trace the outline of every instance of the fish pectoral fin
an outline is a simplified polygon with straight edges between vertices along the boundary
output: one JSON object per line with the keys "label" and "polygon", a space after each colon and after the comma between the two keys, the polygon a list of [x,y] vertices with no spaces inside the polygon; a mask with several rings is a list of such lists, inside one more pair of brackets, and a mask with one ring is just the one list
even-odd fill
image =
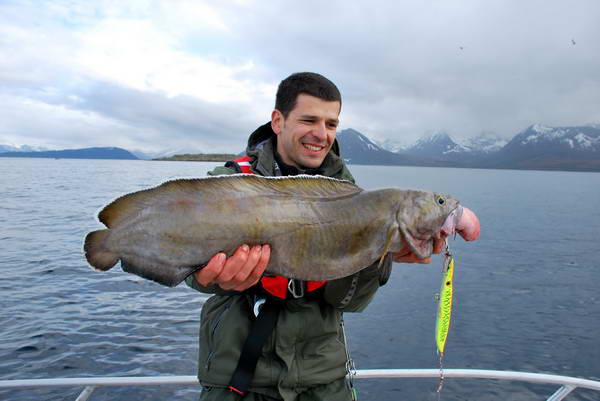
{"label": "fish pectoral fin", "polygon": [[119,256],[108,249],[106,245],[106,241],[110,231],[109,229],[105,229],[96,231],[88,233],[85,239],[84,248],[85,255],[88,262],[95,270],[106,271],[112,268],[119,260]]}
{"label": "fish pectoral fin", "polygon": [[394,233],[394,229],[396,229],[392,226],[388,231],[388,232],[385,245],[381,256],[379,261],[378,268],[382,268],[381,267],[393,241]]}
{"label": "fish pectoral fin", "polygon": [[433,251],[433,245],[430,241],[426,241],[417,239],[411,234],[403,223],[400,224],[400,232],[406,246],[407,244],[411,250],[418,258],[423,259],[430,257]]}

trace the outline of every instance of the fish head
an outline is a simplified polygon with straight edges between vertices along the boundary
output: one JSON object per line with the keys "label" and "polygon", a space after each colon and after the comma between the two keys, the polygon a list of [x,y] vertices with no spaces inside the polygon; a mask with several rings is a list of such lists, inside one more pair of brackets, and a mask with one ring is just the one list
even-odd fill
{"label": "fish head", "polygon": [[397,213],[397,220],[401,236],[405,242],[418,257],[423,258],[429,257],[433,250],[433,239],[454,233],[462,217],[463,209],[457,200],[448,195],[424,191],[408,191],[402,196],[409,198],[407,203],[405,198]]}

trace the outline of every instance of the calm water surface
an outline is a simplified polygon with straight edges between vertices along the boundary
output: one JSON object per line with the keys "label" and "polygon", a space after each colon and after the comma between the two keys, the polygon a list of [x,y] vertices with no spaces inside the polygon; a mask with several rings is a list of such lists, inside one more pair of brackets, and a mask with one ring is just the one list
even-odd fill
{"label": "calm water surface", "polygon": [[[75,377],[110,375],[195,375],[199,314],[206,297],[182,285],[172,290],[116,269],[102,275],[89,269],[81,251],[84,234],[101,226],[94,217],[101,207],[118,195],[152,186],[171,178],[204,176],[216,163],[31,159],[0,159],[0,379]],[[365,188],[388,186],[429,189],[454,195],[480,216],[483,235],[477,243],[450,242],[456,257],[454,318],[447,345],[444,367],[532,371],[600,379],[600,306],[599,283],[600,174],[588,173],[351,166],[358,183]],[[437,368],[434,336],[436,297],[441,278],[441,260],[437,256],[431,265],[396,264],[391,279],[364,313],[346,315],[351,352],[359,369],[390,368]],[[486,381],[447,380],[441,400],[529,400],[550,396],[556,387]],[[434,379],[358,381],[361,400],[436,400]],[[136,399],[155,400],[172,399],[197,400],[198,387],[154,387],[98,389],[92,400]],[[81,389],[0,391],[1,400],[75,399]],[[578,389],[569,399],[598,400],[598,394]]]}

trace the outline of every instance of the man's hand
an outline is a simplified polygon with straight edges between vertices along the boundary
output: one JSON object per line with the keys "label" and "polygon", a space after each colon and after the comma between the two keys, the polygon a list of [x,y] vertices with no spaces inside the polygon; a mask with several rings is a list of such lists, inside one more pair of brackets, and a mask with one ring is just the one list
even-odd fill
{"label": "man's hand", "polygon": [[[418,258],[418,256],[413,253],[408,246],[407,246],[398,252],[392,254],[392,261],[400,263],[412,263],[429,264],[431,261],[431,256],[423,259]],[[445,237],[440,238],[434,238],[433,249],[433,254],[437,254],[441,253],[445,246]]]}
{"label": "man's hand", "polygon": [[251,248],[247,245],[241,245],[231,257],[227,258],[225,254],[221,252],[213,256],[209,261],[205,267],[195,272],[194,275],[200,285],[207,286],[215,284],[226,290],[242,291],[256,284],[260,279],[268,263],[270,256],[270,245],[265,245],[261,246],[257,245]]}

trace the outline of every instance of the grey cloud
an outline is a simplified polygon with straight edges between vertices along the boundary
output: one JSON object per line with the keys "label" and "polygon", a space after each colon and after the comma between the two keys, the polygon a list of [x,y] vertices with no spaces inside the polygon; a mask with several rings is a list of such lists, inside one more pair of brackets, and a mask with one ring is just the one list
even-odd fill
{"label": "grey cloud", "polygon": [[[77,90],[68,92],[27,91],[28,99],[34,99],[43,104],[54,106],[64,110],[66,119],[30,102],[15,102],[16,97],[5,98],[6,103],[12,103],[12,135],[34,136],[42,134],[48,138],[47,145],[65,146],[67,142],[101,146],[114,145],[120,136],[125,136],[129,145],[141,149],[151,149],[156,150],[157,144],[166,148],[187,146],[198,149],[225,151],[232,147],[238,151],[243,149],[250,129],[259,122],[252,120],[250,116],[244,114],[243,108],[235,104],[217,106],[188,96],[169,98],[164,94],[150,93],[128,88],[105,82],[96,81],[86,83]],[[38,118],[33,120],[27,117],[34,112]],[[0,133],[8,134],[6,129]]]}
{"label": "grey cloud", "polygon": [[[570,3],[555,1],[472,1],[427,3],[414,1],[361,3],[340,1],[318,2],[223,3],[211,2],[228,26],[229,31],[208,42],[202,30],[190,32],[184,41],[206,49],[211,57],[253,61],[256,68],[238,73],[237,78],[274,85],[291,72],[307,70],[321,72],[338,84],[344,97],[342,126],[355,128],[374,138],[415,138],[427,132],[445,130],[457,137],[471,136],[481,131],[492,131],[507,137],[536,122],[551,125],[574,125],[600,121],[600,26],[595,20],[600,13],[600,3],[593,1]],[[170,98],[163,94],[139,91],[86,77],[69,63],[68,33],[57,23],[47,22],[43,28],[55,35],[56,41],[33,52],[35,37],[27,39],[28,46],[11,46],[12,59],[0,61],[0,89],[4,95],[37,100],[94,116],[101,126],[111,126],[132,141],[149,146],[196,143],[221,149],[239,144],[255,126],[268,119],[270,109],[264,110],[264,121],[240,101],[217,105],[186,96]],[[20,13],[12,12],[25,29],[32,26],[32,20]],[[63,9],[62,18],[68,20],[73,16]],[[84,13],[86,21],[93,22],[93,15]],[[0,43],[0,50],[5,51],[8,45]],[[145,12],[144,18],[152,17],[152,12]],[[51,11],[40,11],[45,17]]]}
{"label": "grey cloud", "polygon": [[[346,108],[353,115],[348,119],[364,122],[364,127],[376,127],[377,133],[387,135],[396,130],[401,134],[416,135],[428,130],[446,128],[459,135],[471,135],[484,130],[492,130],[507,136],[534,122],[561,124],[585,123],[600,118],[590,110],[589,104],[600,104],[597,84],[600,80],[600,54],[593,49],[600,48],[600,27],[594,20],[600,10],[600,3],[587,1],[570,4],[559,2],[475,1],[426,3],[420,2],[381,2],[363,6],[341,2],[289,4],[278,3],[255,11],[257,18],[247,18],[247,13],[231,10],[228,17],[236,20],[232,27],[242,33],[248,53],[256,54],[282,76],[293,71],[310,69],[322,72],[337,82],[345,96]],[[570,42],[574,36],[578,41],[576,47]],[[257,20],[270,22],[257,25]],[[405,121],[414,121],[409,127]]]}

